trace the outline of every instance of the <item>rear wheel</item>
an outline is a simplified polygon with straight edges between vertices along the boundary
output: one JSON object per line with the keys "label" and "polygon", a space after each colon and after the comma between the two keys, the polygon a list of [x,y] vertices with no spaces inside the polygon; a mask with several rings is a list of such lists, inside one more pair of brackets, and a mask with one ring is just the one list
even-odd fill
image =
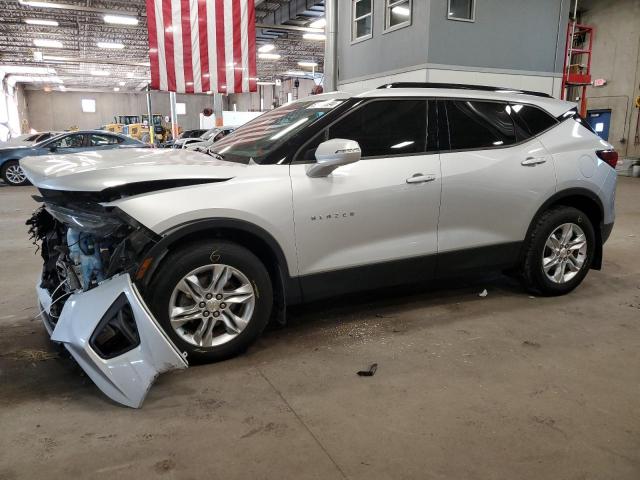
{"label": "rear wheel", "polygon": [[27,185],[28,181],[26,176],[24,172],[20,166],[18,161],[12,160],[4,163],[2,167],[1,174],[4,181],[8,184],[12,186],[16,186]]}
{"label": "rear wheel", "polygon": [[586,276],[591,265],[595,249],[595,235],[593,225],[587,216],[579,210],[572,207],[559,206],[549,210],[541,215],[531,233],[527,243],[527,249],[522,268],[522,275],[525,285],[531,290],[544,295],[561,295],[569,292],[576,288]]}
{"label": "rear wheel", "polygon": [[169,255],[158,270],[149,288],[151,309],[162,326],[179,349],[188,353],[188,359],[192,362],[208,362],[222,360],[239,354],[257,339],[267,324],[270,316],[273,300],[272,285],[267,271],[262,263],[252,252],[238,244],[222,240],[192,244]]}

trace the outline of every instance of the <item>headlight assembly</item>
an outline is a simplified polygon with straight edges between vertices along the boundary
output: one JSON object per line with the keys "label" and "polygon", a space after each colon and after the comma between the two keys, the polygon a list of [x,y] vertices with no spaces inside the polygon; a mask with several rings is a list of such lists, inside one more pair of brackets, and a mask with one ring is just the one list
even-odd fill
{"label": "headlight assembly", "polygon": [[92,212],[81,210],[71,209],[53,204],[46,204],[45,207],[50,214],[57,220],[73,229],[100,237],[106,236],[125,224],[122,219],[104,212]]}

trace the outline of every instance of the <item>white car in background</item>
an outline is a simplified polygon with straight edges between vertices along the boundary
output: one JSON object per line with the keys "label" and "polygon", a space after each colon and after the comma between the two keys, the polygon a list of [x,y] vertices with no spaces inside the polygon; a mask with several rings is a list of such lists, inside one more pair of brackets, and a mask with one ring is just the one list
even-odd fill
{"label": "white car in background", "polygon": [[233,126],[227,126],[225,127],[215,127],[209,130],[199,137],[194,138],[180,139],[176,140],[173,148],[188,149],[194,149],[205,148],[220,140],[228,135],[239,127]]}
{"label": "white car in background", "polygon": [[0,149],[5,148],[13,148],[22,146],[27,147],[31,146],[41,141],[43,141],[61,133],[56,131],[48,131],[44,132],[40,132],[20,135],[12,138],[4,142],[0,142]]}
{"label": "white car in background", "polygon": [[591,130],[572,104],[541,94],[488,87],[433,84],[392,84],[356,96],[336,92],[303,98],[261,115],[202,152],[132,149],[23,159],[21,164],[29,180],[39,189],[43,205],[28,222],[34,237],[40,241],[44,267],[37,289],[45,325],[55,341],[63,343],[92,379],[109,397],[128,406],[139,407],[155,377],[162,372],[198,362],[224,360],[250,347],[271,320],[282,321],[288,305],[369,289],[495,270],[517,273],[526,289],[541,295],[566,295],[581,283],[590,269],[601,269],[604,245],[614,225],[617,152]]}

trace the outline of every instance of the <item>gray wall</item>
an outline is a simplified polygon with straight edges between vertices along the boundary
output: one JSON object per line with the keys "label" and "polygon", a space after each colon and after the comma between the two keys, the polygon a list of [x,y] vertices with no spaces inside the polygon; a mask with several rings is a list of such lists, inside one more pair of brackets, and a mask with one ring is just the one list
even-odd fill
{"label": "gray wall", "polygon": [[[47,130],[64,130],[76,126],[82,129],[95,128],[113,121],[113,116],[120,114],[142,114],[147,112],[146,99],[146,93],[72,92],[46,92],[39,90],[25,90],[26,106],[26,116],[30,127],[40,131]],[[178,115],[178,124],[185,129],[199,128],[199,114],[206,107],[213,107],[213,97],[208,95],[177,95],[177,102],[185,103],[187,115]],[[153,92],[152,97],[153,113],[160,113],[167,116],[170,112],[169,94]],[[96,113],[82,113],[81,102],[83,98],[96,99]]]}
{"label": "gray wall", "polygon": [[452,21],[447,19],[447,0],[432,0],[429,31],[428,63],[550,73],[562,71],[565,38],[569,12],[569,0],[476,0],[476,9],[475,22]]}
{"label": "gray wall", "polygon": [[612,116],[609,140],[622,155],[640,157],[640,144],[635,143],[635,132],[638,127],[638,109],[634,107],[634,99],[640,95],[640,0],[596,0],[579,4],[586,9],[580,20],[584,23],[595,26],[595,31],[592,64],[592,75],[593,79],[604,78],[608,83],[603,87],[588,87],[587,92],[587,101],[588,109],[612,109]]}
{"label": "gray wall", "polygon": [[426,64],[427,60],[428,38],[427,26],[429,22],[429,0],[414,0],[412,24],[405,28],[383,34],[384,26],[384,0],[373,0],[373,38],[352,44],[351,39],[351,0],[338,0],[338,22],[337,39],[338,61],[338,81],[343,82],[364,76],[377,74],[388,71]]}
{"label": "gray wall", "polygon": [[446,18],[447,0],[413,0],[412,25],[392,32],[384,33],[384,0],[374,0],[373,38],[355,44],[351,44],[351,0],[339,0],[338,5],[338,80],[342,83],[395,71],[432,67],[440,65],[495,70],[533,72],[551,75],[560,73],[562,69],[566,26],[568,19],[570,0],[476,0],[476,22],[451,21]]}

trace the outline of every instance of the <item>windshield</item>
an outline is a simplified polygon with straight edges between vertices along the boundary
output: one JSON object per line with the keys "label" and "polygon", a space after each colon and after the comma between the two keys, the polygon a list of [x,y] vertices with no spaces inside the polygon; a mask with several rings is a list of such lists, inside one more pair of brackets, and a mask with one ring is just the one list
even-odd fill
{"label": "windshield", "polygon": [[291,103],[263,114],[250,122],[240,127],[224,138],[216,142],[210,152],[216,156],[221,156],[225,160],[236,161],[247,163],[252,160],[258,163],[264,163],[265,159],[281,145],[300,131],[312,124],[344,101],[340,99],[331,99],[329,100],[308,100]]}

